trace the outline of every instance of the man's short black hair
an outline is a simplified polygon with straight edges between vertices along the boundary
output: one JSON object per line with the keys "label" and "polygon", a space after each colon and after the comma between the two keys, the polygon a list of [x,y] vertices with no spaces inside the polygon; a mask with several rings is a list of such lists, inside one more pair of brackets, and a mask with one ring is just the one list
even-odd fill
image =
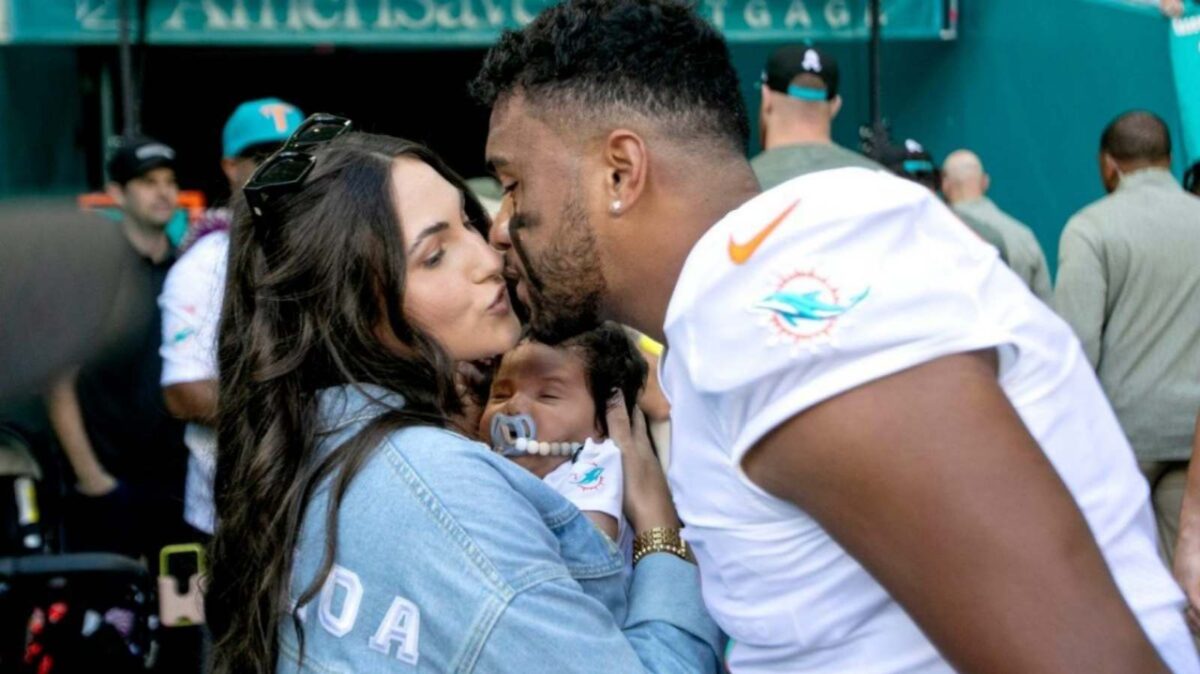
{"label": "man's short black hair", "polygon": [[1133,111],[1122,114],[1106,127],[1101,140],[1101,150],[1119,161],[1161,161],[1171,158],[1171,138],[1167,124],[1155,114],[1145,111]]}
{"label": "man's short black hair", "polygon": [[569,0],[544,10],[534,21],[520,31],[506,31],[485,58],[482,68],[470,88],[481,104],[492,108],[501,97],[518,90],[534,100],[549,100],[557,106],[572,105],[575,115],[619,108],[667,122],[662,130],[682,137],[723,140],[744,153],[749,140],[749,119],[726,43],[720,33],[683,0]]}
{"label": "man's short black hair", "polygon": [[631,416],[646,381],[648,370],[647,362],[625,330],[616,323],[606,322],[599,327],[566,340],[554,348],[568,349],[581,357],[589,390],[594,404],[596,424],[608,435],[607,414],[608,402],[617,391],[623,393],[627,411]]}

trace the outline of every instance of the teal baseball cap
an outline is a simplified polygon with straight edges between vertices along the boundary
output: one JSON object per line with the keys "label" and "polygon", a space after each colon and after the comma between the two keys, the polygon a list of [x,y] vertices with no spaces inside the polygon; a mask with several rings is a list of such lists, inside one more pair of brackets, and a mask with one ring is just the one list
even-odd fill
{"label": "teal baseball cap", "polygon": [[239,157],[247,148],[268,143],[282,143],[291,135],[304,119],[302,112],[296,106],[276,98],[264,98],[245,102],[238,106],[225,124],[223,132],[223,156],[227,158]]}

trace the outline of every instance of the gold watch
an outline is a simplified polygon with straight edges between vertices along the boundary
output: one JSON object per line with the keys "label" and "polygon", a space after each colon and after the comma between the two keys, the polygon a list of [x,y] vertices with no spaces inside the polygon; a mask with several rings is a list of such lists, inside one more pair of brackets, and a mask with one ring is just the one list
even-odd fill
{"label": "gold watch", "polygon": [[671,527],[656,527],[647,530],[638,535],[634,540],[632,548],[633,561],[635,565],[645,555],[656,552],[666,552],[674,555],[686,561],[694,563],[694,558],[686,541],[682,539],[679,528]]}

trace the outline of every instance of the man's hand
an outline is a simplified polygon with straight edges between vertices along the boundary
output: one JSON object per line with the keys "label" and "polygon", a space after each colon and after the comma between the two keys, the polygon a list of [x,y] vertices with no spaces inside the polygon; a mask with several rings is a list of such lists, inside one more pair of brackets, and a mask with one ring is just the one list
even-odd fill
{"label": "man's hand", "polygon": [[804,509],[874,576],[905,609],[955,668],[970,672],[1077,672],[1125,674],[1167,671],[1121,595],[1076,503],[997,383],[996,355],[989,352],[945,357],[863,385],[802,412],[759,441],[742,461],[747,476],[767,491]]}
{"label": "man's hand", "polygon": [[77,479],[76,491],[86,496],[97,497],[107,495],[116,489],[118,483],[100,462],[87,435],[76,391],[77,370],[73,370],[56,380],[47,395],[47,412],[60,445]]}
{"label": "man's hand", "polygon": [[1160,0],[1160,8],[1163,14],[1169,17],[1174,18],[1181,16],[1184,12],[1184,7],[1183,0]]}
{"label": "man's hand", "polygon": [[98,473],[86,476],[81,476],[76,485],[76,491],[84,496],[91,497],[101,497],[109,494],[115,490],[118,486],[118,481],[110,474],[102,470]]}

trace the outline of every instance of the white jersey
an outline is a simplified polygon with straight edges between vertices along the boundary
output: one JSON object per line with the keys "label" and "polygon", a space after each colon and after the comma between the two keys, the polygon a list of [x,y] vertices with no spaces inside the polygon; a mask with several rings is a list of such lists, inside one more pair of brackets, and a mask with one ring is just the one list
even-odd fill
{"label": "white jersey", "polygon": [[565,462],[545,476],[543,481],[574,504],[581,511],[601,512],[614,518],[618,523],[618,545],[631,565],[632,533],[623,514],[623,473],[620,450],[612,440],[597,442],[588,438],[574,460]]}
{"label": "white jersey", "polygon": [[[171,267],[159,298],[163,323],[163,340],[160,351],[163,361],[161,386],[217,379],[216,338],[223,296],[229,246],[228,232],[220,231],[206,235],[198,241]],[[212,427],[189,422],[185,430],[184,440],[190,452],[185,489],[185,520],[194,527],[211,535],[214,527],[214,513],[212,483],[215,467],[216,435]]]}
{"label": "white jersey", "polygon": [[805,512],[753,485],[740,468],[741,457],[765,434],[801,411],[844,391],[942,356],[996,347],[1000,355],[1000,385],[1078,502],[1122,592],[1160,652],[1176,672],[1200,672],[1195,651],[1181,616],[1183,597],[1157,555],[1148,491],[1128,444],[1070,328],[1042,304],[998,258],[995,250],[981,241],[924,188],[880,172],[853,167],[799,177],[753,199],[714,225],[691,250],[672,296],[665,322],[668,350],[659,375],[672,406],[673,448],[669,479],[688,539],[698,559],[705,601],[716,621],[733,640],[729,663],[733,674],[780,672],[832,673],[949,672],[953,669],[888,593]]}

